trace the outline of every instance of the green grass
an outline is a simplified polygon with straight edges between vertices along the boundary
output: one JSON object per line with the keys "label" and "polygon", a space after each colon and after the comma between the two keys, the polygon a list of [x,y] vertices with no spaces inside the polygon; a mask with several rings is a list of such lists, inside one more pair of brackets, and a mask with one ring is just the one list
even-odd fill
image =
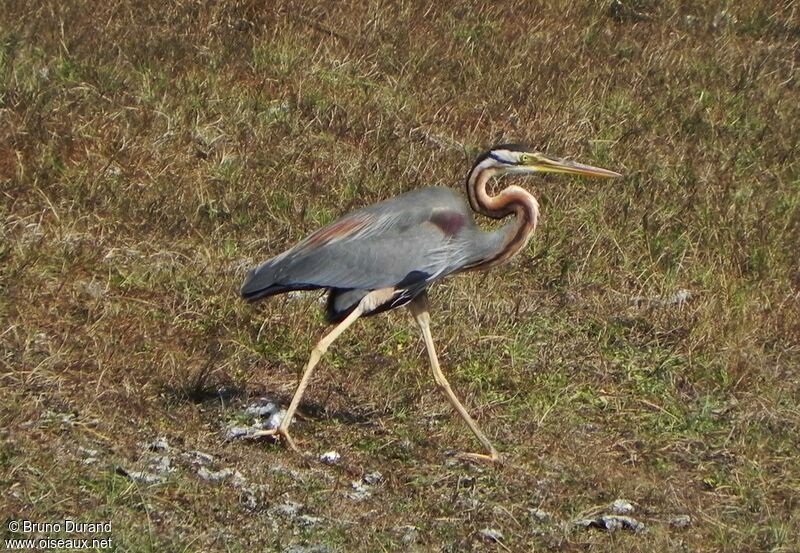
{"label": "green grass", "polygon": [[[293,545],[327,545],[335,551],[532,551],[792,551],[800,528],[798,434],[800,179],[796,55],[798,27],[792,2],[689,3],[624,0],[597,4],[324,4],[117,5],[8,3],[0,13],[0,477],[0,510],[8,520],[111,520],[117,551],[281,551]],[[222,440],[226,424],[245,421],[244,406],[265,394],[287,405],[309,350],[325,328],[316,294],[247,306],[236,294],[246,270],[348,211],[427,184],[461,189],[468,165],[483,148],[509,139],[625,173],[625,179],[606,183],[552,177],[519,181],[540,199],[543,216],[529,248],[504,268],[452,278],[432,289],[434,337],[451,384],[509,462],[500,470],[453,462],[446,452],[478,447],[434,386],[418,332],[404,311],[362,321],[335,344],[315,375],[294,428],[303,448],[314,454],[336,449],[344,461],[331,468],[267,444]],[[646,534],[578,529],[570,522],[622,497],[635,503]],[[135,484],[115,469],[146,467],[142,444],[167,436],[177,468],[162,485]],[[193,450],[206,451],[260,489],[255,508],[231,482],[204,482],[178,454]],[[351,499],[351,482],[377,469],[385,478],[363,502]],[[312,526],[273,513],[286,501],[302,503],[301,513],[323,519]],[[486,526],[503,531],[503,544],[484,543],[477,533]],[[543,508],[555,517],[550,524],[532,523],[529,508]],[[678,514],[692,515],[688,529],[668,523]],[[99,450],[98,462],[86,465],[81,448]],[[669,301],[682,289],[692,295],[683,305]],[[408,525],[418,528],[415,544],[404,542]]]}

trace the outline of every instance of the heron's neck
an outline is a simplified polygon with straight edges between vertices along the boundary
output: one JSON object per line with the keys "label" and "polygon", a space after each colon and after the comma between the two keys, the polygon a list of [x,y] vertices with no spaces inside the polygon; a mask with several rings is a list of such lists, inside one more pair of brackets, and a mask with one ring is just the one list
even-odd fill
{"label": "heron's neck", "polygon": [[502,231],[505,235],[501,247],[495,255],[479,266],[483,268],[488,268],[504,262],[512,257],[526,245],[536,227],[539,213],[539,206],[535,197],[521,187],[513,185],[506,187],[497,196],[490,196],[486,190],[488,181],[499,172],[495,167],[491,166],[489,161],[485,161],[476,165],[468,176],[467,183],[467,192],[471,208],[478,213],[494,219],[501,219],[514,214],[514,220],[503,227]]}

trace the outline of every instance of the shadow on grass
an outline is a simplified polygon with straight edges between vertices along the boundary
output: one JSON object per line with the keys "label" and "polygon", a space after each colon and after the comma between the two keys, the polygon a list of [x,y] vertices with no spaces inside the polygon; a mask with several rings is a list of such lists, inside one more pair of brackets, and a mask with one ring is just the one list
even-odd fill
{"label": "shadow on grass", "polygon": [[227,386],[197,385],[197,383],[192,382],[178,387],[165,385],[162,389],[164,396],[178,403],[187,402],[197,404],[205,404],[230,402],[236,399],[247,397],[247,390],[241,387]]}
{"label": "shadow on grass", "polygon": [[[192,403],[212,409],[216,405],[219,409],[223,409],[235,401],[241,404],[242,409],[246,408],[245,403],[253,403],[267,398],[282,409],[286,409],[291,401],[292,396],[282,394],[278,395],[264,391],[255,391],[240,387],[224,385],[213,385],[207,384],[199,385],[195,382],[190,382],[178,387],[166,385],[162,387],[162,392],[165,397],[177,403]],[[325,401],[315,402],[301,401],[297,412],[302,419],[322,421],[328,420],[350,425],[369,425],[374,424],[379,413],[373,410],[331,409]]]}
{"label": "shadow on grass", "polygon": [[[351,425],[368,425],[375,424],[376,418],[376,411],[356,411],[340,409],[333,410],[321,403],[315,403],[301,402],[299,409],[301,415],[306,419],[323,421],[329,420]],[[281,405],[288,405],[288,403],[284,404],[282,401]]]}

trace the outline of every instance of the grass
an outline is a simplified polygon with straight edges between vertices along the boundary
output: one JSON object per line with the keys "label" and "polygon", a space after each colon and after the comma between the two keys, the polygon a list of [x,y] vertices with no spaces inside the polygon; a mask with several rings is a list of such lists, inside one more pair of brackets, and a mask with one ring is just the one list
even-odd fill
{"label": "grass", "polygon": [[[800,337],[800,189],[796,49],[800,31],[793,3],[616,1],[597,4],[385,3],[162,4],[8,3],[0,13],[0,451],[0,510],[6,519],[111,521],[117,551],[283,551],[302,544],[338,550],[792,551],[799,529]],[[509,462],[498,470],[453,463],[446,451],[477,447],[432,384],[420,338],[402,311],[363,321],[336,343],[309,388],[294,434],[313,455],[334,449],[344,456],[337,467],[309,462],[272,445],[223,440],[225,427],[262,395],[288,404],[302,363],[324,326],[316,296],[277,298],[252,308],[236,295],[246,270],[349,210],[425,185],[461,187],[468,163],[482,148],[513,139],[625,173],[625,180],[603,183],[551,177],[520,182],[539,197],[544,217],[529,248],[506,267],[450,279],[432,289],[434,336],[451,383]],[[648,533],[586,531],[570,523],[621,497],[633,502]],[[142,447],[161,435],[169,440],[176,469],[161,484],[134,483],[116,470],[145,470],[152,454]],[[253,488],[202,480],[180,454],[194,450],[212,454],[216,467],[237,469]],[[352,499],[352,482],[377,469],[384,479],[365,500]],[[288,500],[319,521],[308,524],[279,512]],[[478,533],[485,527],[502,531],[502,543],[486,543]],[[531,518],[532,507],[551,513],[550,523]],[[682,513],[692,517],[686,529],[669,524]],[[685,303],[670,301],[683,289],[691,295]],[[97,450],[97,461],[87,464],[85,450]]]}

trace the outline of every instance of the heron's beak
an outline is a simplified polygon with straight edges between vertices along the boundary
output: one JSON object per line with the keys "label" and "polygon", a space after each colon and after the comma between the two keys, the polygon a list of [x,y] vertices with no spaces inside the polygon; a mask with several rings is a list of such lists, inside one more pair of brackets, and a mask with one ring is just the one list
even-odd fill
{"label": "heron's beak", "polygon": [[563,159],[551,158],[542,154],[536,154],[536,162],[530,164],[525,167],[537,172],[564,173],[599,178],[614,178],[623,177],[619,173],[605,169],[579,163],[569,160]]}

